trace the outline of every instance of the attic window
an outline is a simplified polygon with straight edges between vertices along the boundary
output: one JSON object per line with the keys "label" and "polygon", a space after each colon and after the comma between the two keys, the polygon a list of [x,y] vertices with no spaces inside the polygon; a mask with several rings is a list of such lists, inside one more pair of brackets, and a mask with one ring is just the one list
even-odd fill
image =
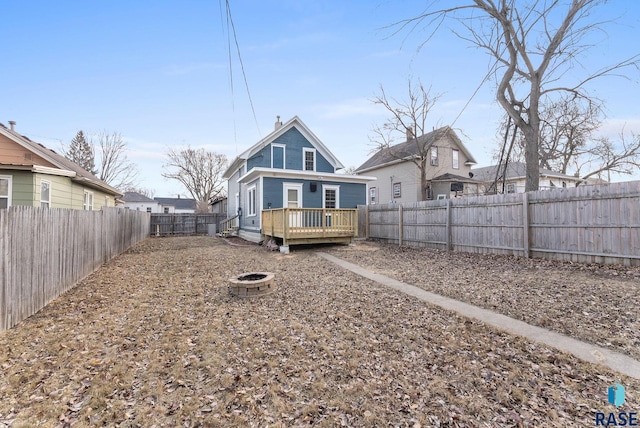
{"label": "attic window", "polygon": [[24,153],[24,159],[30,161],[32,160],[32,153]]}
{"label": "attic window", "polygon": [[316,171],[315,156],[316,152],[315,149],[305,148],[303,150],[303,170],[306,171]]}
{"label": "attic window", "polygon": [[431,152],[430,163],[431,166],[437,166],[438,164],[438,147],[436,146],[432,146],[430,152]]}
{"label": "attic window", "polygon": [[453,149],[452,152],[452,167],[455,169],[459,169],[459,151],[455,149]]}

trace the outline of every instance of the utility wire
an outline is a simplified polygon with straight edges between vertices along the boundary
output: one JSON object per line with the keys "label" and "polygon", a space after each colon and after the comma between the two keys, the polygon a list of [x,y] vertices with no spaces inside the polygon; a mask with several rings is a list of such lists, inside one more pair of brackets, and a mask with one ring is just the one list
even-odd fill
{"label": "utility wire", "polygon": [[[240,64],[243,77],[252,112],[258,133],[261,137],[261,132],[259,127],[255,110],[251,95],[245,70],[240,50],[234,23],[232,17],[229,1],[230,0],[226,0],[227,28],[232,30],[237,53]],[[230,74],[232,73],[231,62],[231,48],[230,46],[231,42],[228,36],[228,42],[230,70]],[[233,89],[232,91],[232,98],[233,96]]]}
{"label": "utility wire", "polygon": [[[229,23],[230,15],[229,4],[226,0],[226,8],[225,12],[226,22],[226,27],[227,51],[228,55],[229,77],[229,82],[231,97],[232,118],[233,124],[234,140],[236,148],[236,155],[238,152],[237,129],[236,122],[235,105],[235,101],[233,79],[233,63],[231,53],[231,46],[230,27]],[[222,5],[221,0],[219,2],[220,7],[221,19],[221,23],[223,27],[225,26],[222,17]]]}

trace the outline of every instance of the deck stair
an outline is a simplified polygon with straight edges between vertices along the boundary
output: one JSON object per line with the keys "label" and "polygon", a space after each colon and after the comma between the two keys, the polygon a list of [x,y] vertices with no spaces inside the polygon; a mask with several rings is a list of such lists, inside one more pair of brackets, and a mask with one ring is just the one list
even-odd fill
{"label": "deck stair", "polygon": [[233,236],[237,235],[237,233],[239,226],[239,216],[237,215],[220,222],[219,235],[223,237]]}

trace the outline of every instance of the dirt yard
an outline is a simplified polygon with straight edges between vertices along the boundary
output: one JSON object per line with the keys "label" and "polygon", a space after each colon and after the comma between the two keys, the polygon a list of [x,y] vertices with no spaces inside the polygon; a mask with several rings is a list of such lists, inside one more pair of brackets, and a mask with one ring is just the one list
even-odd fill
{"label": "dirt yard", "polygon": [[[638,357],[640,271],[445,253],[364,243],[357,246],[306,248],[284,255],[254,246],[232,246],[215,237],[148,239],[113,260],[32,317],[0,336],[0,427],[67,426],[349,426],[470,427],[513,426],[594,426],[595,413],[615,411],[606,398],[607,388],[617,381],[627,387],[627,401],[618,411],[640,411],[640,382],[549,348],[497,330],[421,302],[338,268],[314,254],[319,249],[415,285],[486,307]],[[249,271],[269,271],[276,274],[277,292],[269,296],[248,300],[229,296],[227,278]]]}

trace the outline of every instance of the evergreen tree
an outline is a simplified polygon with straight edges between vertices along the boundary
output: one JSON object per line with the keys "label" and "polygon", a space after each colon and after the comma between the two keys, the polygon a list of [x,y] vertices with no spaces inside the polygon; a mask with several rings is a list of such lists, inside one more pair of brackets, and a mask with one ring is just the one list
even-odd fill
{"label": "evergreen tree", "polygon": [[91,173],[95,175],[97,172],[95,165],[94,148],[86,139],[82,130],[80,130],[72,140],[68,149],[65,154],[65,157]]}

